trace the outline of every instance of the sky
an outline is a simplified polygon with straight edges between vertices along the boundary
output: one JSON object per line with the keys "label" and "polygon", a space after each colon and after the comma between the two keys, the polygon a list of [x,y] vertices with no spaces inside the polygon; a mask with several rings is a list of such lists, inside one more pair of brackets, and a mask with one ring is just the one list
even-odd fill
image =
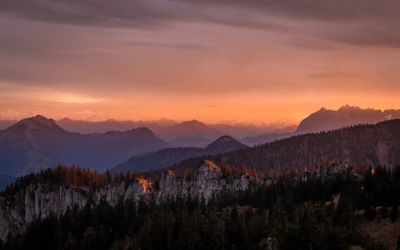
{"label": "sky", "polygon": [[197,119],[208,123],[223,122],[246,122],[250,123],[297,122],[322,107],[336,109],[346,104],[367,108],[385,109],[400,108],[400,30],[400,0],[358,0],[336,1],[306,0],[299,1],[251,0],[112,0],[3,0],[0,6],[0,119],[18,119],[39,113],[55,119],[65,117],[90,120],[119,119],[143,120],[165,118],[180,120]]}

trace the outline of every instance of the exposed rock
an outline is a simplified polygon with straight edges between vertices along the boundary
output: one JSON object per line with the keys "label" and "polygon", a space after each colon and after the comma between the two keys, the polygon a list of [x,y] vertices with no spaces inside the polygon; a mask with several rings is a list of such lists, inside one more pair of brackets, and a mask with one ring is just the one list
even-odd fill
{"label": "exposed rock", "polygon": [[225,188],[235,191],[249,189],[251,181],[256,181],[247,175],[243,174],[230,179],[223,177],[220,170],[215,164],[210,161],[204,161],[199,165],[197,179],[189,181],[187,181],[177,176],[172,172],[168,171],[159,178],[158,188],[154,188],[152,183],[143,179],[138,179],[129,183],[110,184],[103,187],[90,194],[81,189],[61,185],[57,187],[54,185],[31,185],[20,191],[13,197],[2,198],[0,201],[0,239],[4,242],[9,234],[13,234],[22,233],[26,230],[26,226],[37,219],[42,219],[46,218],[52,214],[56,216],[61,216],[65,214],[67,210],[76,207],[81,210],[85,207],[88,201],[93,201],[95,206],[104,200],[112,206],[116,205],[120,199],[137,201],[144,197],[146,201],[154,197],[157,204],[169,198],[174,199],[181,197],[185,198],[189,195],[194,198],[204,198],[208,202],[211,198],[213,194],[221,191]]}
{"label": "exposed rock", "polygon": [[277,244],[278,246],[277,241],[275,238],[268,238],[267,241],[267,250],[276,250],[278,249]]}

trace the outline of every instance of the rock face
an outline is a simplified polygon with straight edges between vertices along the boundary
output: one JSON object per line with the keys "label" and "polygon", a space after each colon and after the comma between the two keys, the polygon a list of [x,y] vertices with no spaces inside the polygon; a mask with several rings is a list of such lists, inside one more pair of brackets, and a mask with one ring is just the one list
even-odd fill
{"label": "rock face", "polygon": [[24,231],[27,224],[31,223],[36,219],[42,219],[48,217],[51,213],[57,216],[64,215],[68,208],[76,206],[81,209],[86,205],[87,199],[80,193],[72,189],[61,186],[56,189],[51,189],[47,186],[39,184],[37,185],[30,185],[13,197],[13,201],[4,198],[0,202],[1,206],[0,213],[0,240],[5,241],[9,233],[13,234]]}
{"label": "rock face", "polygon": [[85,207],[88,201],[93,201],[95,206],[104,200],[112,206],[116,205],[120,199],[137,201],[142,198],[146,200],[154,198],[157,203],[164,201],[168,198],[173,199],[180,197],[184,198],[189,195],[193,198],[205,199],[207,203],[214,193],[218,193],[225,188],[229,189],[233,191],[245,190],[249,188],[251,183],[256,181],[247,175],[243,174],[230,179],[224,177],[219,168],[210,161],[203,161],[198,168],[197,180],[186,181],[182,178],[178,177],[169,170],[159,178],[158,188],[155,188],[153,183],[142,179],[138,179],[129,183],[110,184],[90,194],[81,189],[73,188],[62,185],[58,186],[46,184],[29,185],[25,189],[21,190],[13,197],[0,198],[0,240],[6,241],[9,234],[13,234],[22,233],[26,230],[26,226],[35,220],[47,218],[51,214],[58,216],[64,215],[70,209],[77,208],[81,210]]}
{"label": "rock face", "polygon": [[172,198],[174,199],[180,196],[185,197],[189,195],[192,197],[204,198],[206,202],[210,200],[213,194],[221,191],[225,188],[234,191],[245,190],[249,188],[251,183],[257,180],[252,180],[250,176],[244,174],[237,176],[231,180],[223,177],[219,168],[210,161],[203,161],[198,168],[198,176],[196,180],[190,181],[185,181],[181,178],[175,176],[172,172],[168,172],[162,175],[159,181],[159,191],[154,193],[159,201],[165,200],[167,198]]}

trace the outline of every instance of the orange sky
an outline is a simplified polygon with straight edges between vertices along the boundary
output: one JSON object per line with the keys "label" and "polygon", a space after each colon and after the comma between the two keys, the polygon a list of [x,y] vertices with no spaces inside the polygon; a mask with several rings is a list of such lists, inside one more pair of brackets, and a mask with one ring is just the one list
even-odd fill
{"label": "orange sky", "polygon": [[[84,0],[79,4],[69,0],[63,1],[64,5],[45,8],[35,0],[29,3],[31,8],[29,12],[16,3],[7,3],[0,13],[0,119],[16,119],[39,113],[56,119],[66,117],[99,120],[110,118],[125,120],[168,118],[179,120],[196,119],[211,123],[222,121],[253,122],[267,122],[285,121],[295,123],[322,107],[336,109],[346,104],[383,109],[400,108],[400,74],[398,70],[400,63],[400,34],[391,28],[400,25],[399,17],[392,10],[399,2],[389,0],[376,7],[358,1],[358,13],[347,12],[349,6],[338,3],[322,5],[317,2],[309,6],[294,6],[268,2],[258,5],[234,0],[230,2],[208,1],[188,3],[177,0],[148,0],[143,9],[133,4],[142,1],[120,2],[120,8],[109,10],[106,0],[97,2],[97,9],[88,9],[86,5],[95,0]],[[50,13],[57,10],[57,19]],[[94,18],[100,12],[102,18]]]}

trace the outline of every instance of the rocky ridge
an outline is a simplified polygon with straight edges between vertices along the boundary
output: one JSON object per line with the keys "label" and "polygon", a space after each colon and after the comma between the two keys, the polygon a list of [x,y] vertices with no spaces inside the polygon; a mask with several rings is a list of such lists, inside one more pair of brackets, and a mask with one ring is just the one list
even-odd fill
{"label": "rocky ridge", "polygon": [[210,161],[203,161],[198,168],[198,176],[196,180],[187,181],[168,171],[161,176],[157,183],[158,187],[156,188],[153,183],[143,179],[138,179],[130,183],[109,184],[103,188],[97,189],[94,193],[90,194],[83,189],[75,188],[63,185],[56,186],[54,185],[39,184],[35,185],[32,184],[21,190],[13,197],[0,197],[0,240],[5,242],[9,234],[23,233],[26,229],[27,225],[38,219],[42,219],[46,218],[52,214],[58,216],[64,215],[70,209],[77,208],[81,210],[85,207],[88,201],[92,201],[94,206],[100,203],[103,199],[112,206],[116,205],[122,196],[123,201],[132,200],[136,202],[142,199],[149,200],[153,197],[157,203],[164,201],[168,198],[186,197],[189,193],[192,197],[204,198],[206,202],[209,201],[213,194],[220,191],[225,188],[235,191],[248,189],[253,179],[244,173],[231,179],[224,178],[219,168]]}
{"label": "rocky ridge", "polygon": [[[38,219],[43,219],[48,217],[52,214],[56,216],[62,216],[70,209],[76,208],[82,211],[88,203],[95,207],[103,200],[115,207],[121,198],[125,201],[129,200],[137,202],[141,199],[148,201],[154,199],[156,203],[160,203],[168,199],[185,198],[189,196],[193,198],[203,199],[207,204],[215,193],[217,194],[225,189],[235,192],[249,189],[261,185],[270,185],[275,182],[272,178],[263,179],[255,178],[245,173],[238,174],[232,177],[228,177],[222,173],[220,168],[210,161],[205,160],[197,167],[197,177],[190,180],[185,179],[176,175],[171,171],[167,171],[161,175],[159,179],[153,183],[147,180],[140,178],[128,183],[123,182],[109,184],[102,188],[97,189],[93,192],[89,192],[83,188],[74,188],[66,185],[32,184],[19,191],[14,197],[0,197],[0,240],[5,242],[9,234],[16,234],[25,232],[27,225]],[[335,164],[330,167],[323,170],[318,170],[314,173],[310,173],[306,171],[299,173],[292,178],[292,182],[306,181],[310,176],[321,177],[323,178],[343,174],[347,172],[348,166],[344,164]]]}

